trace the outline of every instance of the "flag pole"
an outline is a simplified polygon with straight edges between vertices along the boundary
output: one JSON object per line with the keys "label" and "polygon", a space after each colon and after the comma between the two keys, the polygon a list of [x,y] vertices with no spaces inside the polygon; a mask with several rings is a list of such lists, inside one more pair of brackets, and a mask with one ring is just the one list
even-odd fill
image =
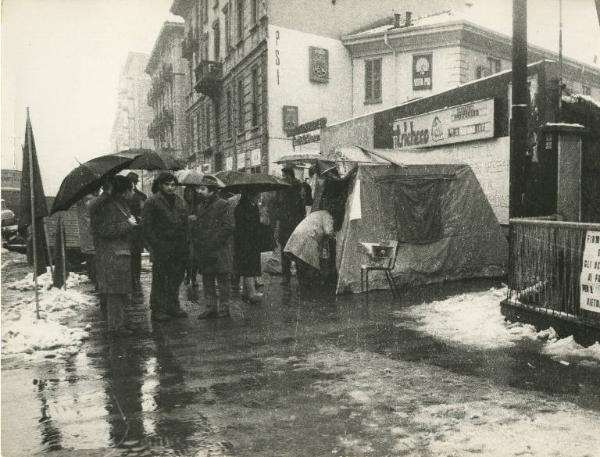
{"label": "flag pole", "polygon": [[37,319],[40,319],[39,310],[39,296],[37,274],[38,262],[36,232],[36,217],[35,204],[34,181],[33,177],[34,175],[32,146],[31,141],[31,129],[29,107],[26,108],[27,115],[26,126],[29,163],[30,189],[31,222],[34,271],[33,272],[36,309],[36,315]]}

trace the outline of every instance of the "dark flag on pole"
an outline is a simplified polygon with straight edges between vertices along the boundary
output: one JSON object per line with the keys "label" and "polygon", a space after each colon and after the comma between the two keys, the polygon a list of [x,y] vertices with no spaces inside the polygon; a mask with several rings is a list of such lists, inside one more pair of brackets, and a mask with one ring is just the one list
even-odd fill
{"label": "dark flag on pole", "polygon": [[[44,273],[48,264],[46,242],[44,234],[44,230],[43,217],[48,216],[48,211],[42,183],[33,134],[29,114],[27,110],[27,115],[25,135],[25,142],[23,148],[22,175],[20,193],[20,208],[18,224],[19,231],[25,235],[28,231],[31,236],[31,240],[32,249],[35,242],[37,257],[36,275]],[[35,221],[32,221],[32,215]],[[28,242],[30,238],[27,236]]]}
{"label": "dark flag on pole", "polygon": [[65,247],[66,240],[64,222],[63,216],[62,215],[58,217],[56,228],[54,256],[53,286],[57,288],[61,288],[65,285],[69,272],[66,263]]}

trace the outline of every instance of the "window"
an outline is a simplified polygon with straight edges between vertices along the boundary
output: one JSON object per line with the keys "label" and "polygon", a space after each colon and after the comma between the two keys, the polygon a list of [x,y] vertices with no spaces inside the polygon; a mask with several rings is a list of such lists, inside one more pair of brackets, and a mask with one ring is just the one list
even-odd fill
{"label": "window", "polygon": [[220,171],[223,169],[223,156],[221,152],[219,152],[215,154],[214,159],[214,170],[215,172]]}
{"label": "window", "polygon": [[496,58],[488,57],[487,60],[488,64],[489,74],[492,74],[497,73],[501,71],[501,60]]}
{"label": "window", "polygon": [[209,60],[209,38],[208,33],[206,33],[203,38],[202,47],[201,60]]}
{"label": "window", "polygon": [[231,89],[228,89],[226,95],[226,130],[227,138],[231,138],[232,136],[232,96]]}
{"label": "window", "polygon": [[208,4],[209,0],[202,0],[202,21],[203,23],[207,23],[208,21],[208,10],[209,8]]}
{"label": "window", "polygon": [[231,46],[231,28],[230,17],[231,19],[230,9],[228,5],[224,5],[226,6],[223,9],[224,18],[225,38],[225,51],[227,55]]}
{"label": "window", "polygon": [[208,102],[205,107],[205,124],[206,132],[205,130],[206,136],[206,147],[210,147],[211,141],[211,111],[210,102]]}
{"label": "window", "polygon": [[243,38],[244,15],[244,0],[237,0],[237,38],[240,42]]}
{"label": "window", "polygon": [[245,127],[244,124],[244,100],[243,85],[243,81],[241,78],[238,82],[237,92],[238,112],[238,133],[242,133]]}
{"label": "window", "polygon": [[591,96],[591,88],[590,86],[582,85],[582,94],[587,96]]}
{"label": "window", "polygon": [[219,61],[220,55],[220,25],[218,20],[216,20],[213,24],[213,41],[214,59],[215,61]]}
{"label": "window", "polygon": [[258,4],[258,0],[251,0],[251,22],[253,25],[257,24],[258,20],[258,9],[259,5]]}
{"label": "window", "polygon": [[381,65],[382,61],[380,57],[379,59],[365,60],[365,102],[370,103],[376,103],[381,102],[381,95],[382,91],[381,82]]}
{"label": "window", "polygon": [[259,120],[258,121],[259,97],[259,86],[258,71],[258,67],[254,67],[252,70],[252,127],[258,126]]}

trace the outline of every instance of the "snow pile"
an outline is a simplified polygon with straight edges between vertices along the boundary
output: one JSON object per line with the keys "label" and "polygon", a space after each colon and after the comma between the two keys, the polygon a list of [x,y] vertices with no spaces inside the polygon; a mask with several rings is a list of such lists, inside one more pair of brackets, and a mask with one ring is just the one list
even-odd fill
{"label": "snow pile", "polygon": [[[24,279],[7,284],[9,289],[24,291],[34,290],[35,284],[32,271],[26,275]],[[85,275],[81,275],[76,273],[70,272],[66,282],[67,289],[77,286],[77,285],[90,282],[88,277]],[[38,289],[49,289],[52,287],[53,283],[52,275],[49,267],[45,273],[37,277]]]}
{"label": "snow pile", "polygon": [[565,358],[588,359],[600,363],[600,344],[596,343],[588,348],[579,345],[570,337],[559,340],[556,331],[551,328],[538,332],[533,325],[507,322],[501,313],[499,303],[502,298],[506,297],[506,288],[493,288],[487,291],[470,293],[450,297],[444,300],[414,306],[392,313],[397,317],[417,319],[415,321],[407,320],[394,324],[398,327],[410,327],[423,331],[448,342],[468,345],[484,349],[491,349],[511,347],[524,338],[545,342],[542,351],[555,359]]}
{"label": "snow pile", "polygon": [[[39,293],[40,320],[36,316],[35,296],[33,292],[26,294],[13,303],[4,308],[2,314],[2,354],[31,353],[41,351],[56,351],[55,355],[66,356],[77,352],[80,345],[88,336],[89,325],[85,329],[68,327],[63,321],[79,315],[86,309],[97,304],[97,298],[73,289],[43,288]],[[14,284],[27,285],[27,278]],[[72,283],[78,284],[80,280],[77,274]]]}

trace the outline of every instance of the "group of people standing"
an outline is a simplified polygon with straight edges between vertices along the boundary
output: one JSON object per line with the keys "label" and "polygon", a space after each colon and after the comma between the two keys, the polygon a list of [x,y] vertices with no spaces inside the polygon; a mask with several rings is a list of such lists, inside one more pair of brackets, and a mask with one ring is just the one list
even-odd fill
{"label": "group of people standing", "polygon": [[[127,335],[132,333],[125,320],[128,297],[140,291],[141,253],[145,247],[149,250],[152,262],[152,281],[150,299],[152,319],[158,321],[187,317],[187,312],[181,308],[179,297],[180,287],[184,280],[194,288],[197,274],[201,274],[205,305],[205,309],[197,318],[209,319],[229,316],[232,290],[237,291],[241,282],[241,297],[252,304],[260,304],[262,296],[257,291],[256,279],[261,276],[261,247],[257,242],[260,230],[265,228],[260,219],[259,206],[260,193],[249,190],[228,199],[221,197],[220,181],[211,175],[204,175],[199,185],[186,187],[182,199],[176,192],[179,184],[175,176],[168,172],[163,172],[155,179],[152,196],[147,197],[136,188],[137,175],[115,176],[104,187],[104,193],[85,200],[89,215],[95,253],[93,261],[94,278],[106,307],[109,331],[119,335]],[[302,263],[301,259],[283,251],[296,228],[306,216],[306,187],[294,177],[293,169],[284,167],[283,174],[290,187],[278,193],[274,201],[275,238],[281,246],[282,256],[281,260],[283,283],[289,283],[291,276],[291,260]]]}

